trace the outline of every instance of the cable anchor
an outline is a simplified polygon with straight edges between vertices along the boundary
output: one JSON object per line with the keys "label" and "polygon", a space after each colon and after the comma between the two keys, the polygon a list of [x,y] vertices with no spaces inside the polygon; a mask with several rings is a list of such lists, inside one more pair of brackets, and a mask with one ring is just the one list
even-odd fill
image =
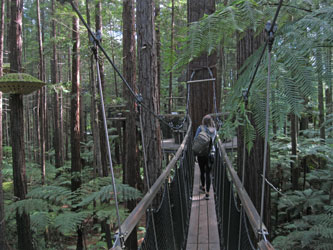
{"label": "cable anchor", "polygon": [[247,107],[248,101],[248,88],[244,88],[243,90],[242,88],[242,96],[245,104]]}
{"label": "cable anchor", "polygon": [[269,233],[264,229],[260,229],[262,230],[258,230],[258,236],[259,234],[266,243],[267,241],[267,237],[266,237]]}
{"label": "cable anchor", "polygon": [[271,52],[273,43],[274,41],[274,35],[277,30],[277,26],[276,22],[272,28],[272,24],[271,21],[268,21],[265,26],[265,29],[267,33],[268,37],[268,46],[269,52]]}
{"label": "cable anchor", "polygon": [[138,104],[140,107],[143,102],[143,96],[141,94],[137,94],[135,99],[136,99],[137,106]]}

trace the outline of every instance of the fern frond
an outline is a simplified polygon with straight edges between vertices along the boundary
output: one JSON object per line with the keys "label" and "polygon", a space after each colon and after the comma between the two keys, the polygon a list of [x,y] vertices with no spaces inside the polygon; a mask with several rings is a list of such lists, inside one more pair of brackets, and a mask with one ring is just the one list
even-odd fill
{"label": "fern frond", "polygon": [[[93,201],[96,200],[100,200],[103,202],[107,202],[113,199],[114,198],[114,194],[113,185],[108,185],[103,187],[99,190],[95,192],[91,193],[90,193],[85,197],[83,198],[81,202],[76,205],[76,206],[80,207],[81,206],[85,206],[89,204]],[[117,191],[117,197],[119,202],[125,201],[126,200],[137,199],[141,197],[141,194],[137,189],[133,188],[126,184],[118,184],[116,185]]]}
{"label": "fern frond", "polygon": [[54,227],[62,233],[65,234],[72,233],[76,231],[77,229],[83,222],[85,220],[93,214],[84,211],[80,212],[74,212],[68,211],[57,216],[54,221]]}
{"label": "fern frond", "polygon": [[15,216],[17,210],[18,212],[18,213],[22,215],[24,213],[29,214],[36,211],[46,211],[48,207],[48,203],[43,200],[39,199],[26,199],[22,200],[14,202],[8,206],[6,215],[9,219]]}
{"label": "fern frond", "polygon": [[50,225],[51,225],[51,221],[52,221],[50,216],[49,213],[45,212],[35,212],[30,216],[31,226],[35,231],[40,232],[44,232],[46,228]]}
{"label": "fern frond", "polygon": [[30,191],[27,195],[27,197],[30,197],[36,199],[43,199],[55,204],[68,204],[73,196],[72,192],[67,188],[59,186],[42,186],[34,189]]}

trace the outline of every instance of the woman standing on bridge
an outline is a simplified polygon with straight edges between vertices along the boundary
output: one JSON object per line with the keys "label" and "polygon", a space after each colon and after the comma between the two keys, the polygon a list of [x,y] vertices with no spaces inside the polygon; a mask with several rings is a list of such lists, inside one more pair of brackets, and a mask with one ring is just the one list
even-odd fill
{"label": "woman standing on bridge", "polygon": [[209,198],[209,193],[211,182],[210,172],[211,170],[211,164],[212,164],[214,160],[215,152],[214,141],[216,137],[216,131],[215,124],[212,117],[209,115],[205,115],[202,120],[202,125],[201,125],[197,128],[194,141],[196,141],[196,139],[199,135],[200,134],[204,138],[206,135],[209,140],[208,149],[204,150],[202,154],[197,154],[198,162],[200,169],[200,175],[201,183],[200,188],[204,193],[205,191],[205,199],[208,200]]}

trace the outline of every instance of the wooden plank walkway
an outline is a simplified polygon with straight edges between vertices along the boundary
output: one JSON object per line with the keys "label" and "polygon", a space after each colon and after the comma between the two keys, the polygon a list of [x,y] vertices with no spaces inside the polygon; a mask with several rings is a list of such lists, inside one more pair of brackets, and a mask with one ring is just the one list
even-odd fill
{"label": "wooden plank walkway", "polygon": [[199,191],[200,179],[200,170],[197,162],[195,165],[194,182],[192,200],[192,205],[190,219],[186,250],[216,250],[220,249],[220,245],[217,222],[213,189],[211,185],[210,192],[210,199],[205,201],[205,194]]}

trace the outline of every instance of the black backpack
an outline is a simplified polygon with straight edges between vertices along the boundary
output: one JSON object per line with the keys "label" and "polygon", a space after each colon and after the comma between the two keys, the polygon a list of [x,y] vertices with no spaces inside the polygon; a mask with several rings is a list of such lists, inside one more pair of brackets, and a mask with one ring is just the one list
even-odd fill
{"label": "black backpack", "polygon": [[207,131],[207,128],[203,126],[201,126],[201,130],[200,132],[194,139],[192,147],[192,150],[196,156],[208,156],[212,142],[212,138],[211,137]]}

